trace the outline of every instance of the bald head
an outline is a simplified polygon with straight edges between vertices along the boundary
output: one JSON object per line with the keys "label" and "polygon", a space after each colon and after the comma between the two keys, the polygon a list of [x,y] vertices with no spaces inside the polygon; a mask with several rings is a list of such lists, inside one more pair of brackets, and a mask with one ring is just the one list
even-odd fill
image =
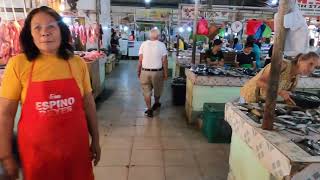
{"label": "bald head", "polygon": [[160,33],[158,29],[153,29],[151,30],[150,31],[150,40],[158,40],[159,38]]}

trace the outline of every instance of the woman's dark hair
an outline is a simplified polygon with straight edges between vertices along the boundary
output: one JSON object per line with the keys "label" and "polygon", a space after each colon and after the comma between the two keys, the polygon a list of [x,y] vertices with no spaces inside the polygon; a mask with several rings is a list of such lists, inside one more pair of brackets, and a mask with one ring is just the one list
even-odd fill
{"label": "woman's dark hair", "polygon": [[245,44],[245,48],[248,48],[253,47],[253,43],[252,42],[248,42]]}
{"label": "woman's dark hair", "polygon": [[304,61],[311,59],[315,60],[319,60],[319,58],[320,58],[318,54],[314,52],[310,52],[305,54],[302,53],[298,54],[294,59],[293,61],[292,59],[292,63],[295,65],[297,64],[299,60]]}
{"label": "woman's dark hair", "polygon": [[238,45],[239,39],[238,38],[234,38],[233,46],[233,50],[235,47],[237,43]]}
{"label": "woman's dark hair", "polygon": [[69,29],[67,25],[62,21],[62,17],[54,10],[48,7],[44,6],[42,6],[31,11],[28,15],[25,21],[24,27],[22,29],[20,36],[20,43],[22,47],[23,51],[27,57],[28,60],[31,61],[35,60],[39,55],[40,54],[40,50],[38,48],[35,44],[31,33],[31,22],[33,17],[38,13],[42,12],[47,14],[54,18],[58,23],[59,29],[60,27],[61,39],[61,43],[58,52],[58,57],[62,58],[65,60],[67,60],[74,55],[74,51],[72,46],[69,42],[69,41],[72,37]]}
{"label": "woman's dark hair", "polygon": [[247,38],[247,42],[251,42],[254,43],[255,41],[254,36],[253,35],[249,35]]}
{"label": "woman's dark hair", "polygon": [[219,45],[221,45],[223,42],[219,39],[215,39],[217,40],[214,40],[213,44],[214,46]]}

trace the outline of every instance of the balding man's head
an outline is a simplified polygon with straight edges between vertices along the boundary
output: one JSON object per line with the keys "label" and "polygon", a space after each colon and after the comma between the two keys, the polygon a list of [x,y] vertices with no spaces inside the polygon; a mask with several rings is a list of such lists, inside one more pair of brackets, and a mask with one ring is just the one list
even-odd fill
{"label": "balding man's head", "polygon": [[153,29],[151,30],[150,31],[150,40],[158,40],[159,38],[160,33],[158,29]]}

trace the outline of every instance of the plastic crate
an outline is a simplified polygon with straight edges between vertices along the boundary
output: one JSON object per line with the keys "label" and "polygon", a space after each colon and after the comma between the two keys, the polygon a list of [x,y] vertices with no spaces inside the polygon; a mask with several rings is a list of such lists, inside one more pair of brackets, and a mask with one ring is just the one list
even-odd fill
{"label": "plastic crate", "polygon": [[232,130],[228,123],[224,120],[224,108],[225,104],[223,103],[205,103],[203,107],[203,122],[202,131],[206,138],[207,137],[209,143],[230,143],[231,139]]}

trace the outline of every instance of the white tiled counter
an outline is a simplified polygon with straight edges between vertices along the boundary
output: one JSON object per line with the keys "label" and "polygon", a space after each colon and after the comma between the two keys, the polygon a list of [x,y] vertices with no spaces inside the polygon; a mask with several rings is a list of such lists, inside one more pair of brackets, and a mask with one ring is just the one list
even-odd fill
{"label": "white tiled counter", "polygon": [[[187,79],[186,102],[185,107],[188,120],[189,123],[193,123],[197,118],[202,111],[204,103],[225,103],[239,97],[240,93],[240,89],[251,77],[234,77],[212,76],[201,76],[194,73],[188,69],[186,69],[185,72]],[[312,92],[320,90],[320,78],[306,77],[304,78],[300,78],[296,90],[310,91]]]}
{"label": "white tiled counter", "polygon": [[290,140],[291,136],[288,134],[281,133],[276,131],[266,131],[257,126],[250,118],[237,108],[237,106],[231,103],[226,103],[225,110],[225,120],[229,123],[233,130],[229,161],[230,167],[229,179],[238,180],[265,180],[278,179],[307,180],[313,180],[320,179],[320,156],[312,156],[306,152]]}

